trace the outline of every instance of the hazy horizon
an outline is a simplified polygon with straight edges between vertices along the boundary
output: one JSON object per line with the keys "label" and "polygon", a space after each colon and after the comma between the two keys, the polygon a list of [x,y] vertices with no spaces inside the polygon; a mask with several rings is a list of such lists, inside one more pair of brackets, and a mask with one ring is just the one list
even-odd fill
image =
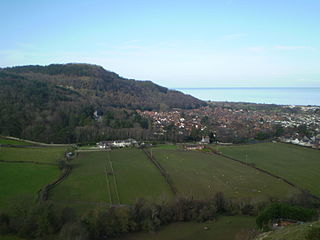
{"label": "hazy horizon", "polygon": [[23,2],[14,0],[2,3],[2,13],[0,17],[2,33],[0,52],[0,67],[37,64],[42,65],[75,62],[97,64],[126,78],[141,80],[149,80],[169,88],[178,88],[182,86],[195,87],[320,87],[320,31],[318,25],[320,18],[318,13],[320,2],[315,0],[277,1],[258,2],[246,0],[234,1],[169,1],[153,2],[144,0],[138,1],[64,1],[60,0],[51,2],[34,0]]}

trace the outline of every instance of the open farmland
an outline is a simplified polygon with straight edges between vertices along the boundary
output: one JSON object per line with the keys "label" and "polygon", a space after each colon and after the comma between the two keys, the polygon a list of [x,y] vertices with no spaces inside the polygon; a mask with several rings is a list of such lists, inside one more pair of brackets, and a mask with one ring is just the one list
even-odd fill
{"label": "open farmland", "polygon": [[[225,240],[244,239],[245,233],[247,231],[255,228],[255,217],[237,216],[226,216],[224,217],[220,217],[216,222],[210,221],[211,222],[197,223],[192,222],[182,223],[176,223],[166,226],[162,228],[158,231],[154,233],[140,233],[132,234],[126,237],[120,238],[122,240],[150,240],[148,239],[157,240],[199,240],[197,239],[206,240],[212,239],[217,240]],[[208,230],[204,230],[204,227],[208,227]]]}
{"label": "open farmland", "polygon": [[21,161],[40,162],[45,163],[56,164],[58,160],[64,156],[64,152],[66,151],[66,147],[27,147],[23,148],[5,147],[1,147],[0,152],[0,160],[5,161]]}
{"label": "open farmland", "polygon": [[226,155],[244,162],[252,163],[259,167],[288,180],[300,187],[308,190],[315,195],[320,196],[320,190],[319,186],[320,178],[320,151],[289,144],[277,143],[262,143],[260,144],[244,145],[219,147],[219,151]]}
{"label": "open farmland", "polygon": [[244,198],[265,199],[271,196],[281,198],[285,198],[297,192],[296,190],[287,184],[279,180],[251,168],[217,155],[209,154],[193,151],[171,150],[166,150],[154,148],[153,153],[154,158],[158,161],[171,177],[180,195],[192,196],[198,198],[203,198],[211,196],[216,192],[224,192],[227,197],[240,198]]}
{"label": "open farmland", "polygon": [[71,174],[62,182],[54,188],[50,194],[51,198],[50,199],[61,201],[72,202],[105,202],[109,202],[109,198],[110,198],[107,187],[106,174],[106,156],[107,156],[105,152],[98,152],[88,153],[86,152],[79,154],[79,157],[73,160],[73,169]]}
{"label": "open farmland", "polygon": [[22,141],[11,139],[6,138],[4,137],[0,137],[0,145],[18,145],[22,146],[27,145],[33,145],[27,142],[23,141]]}
{"label": "open farmland", "polygon": [[54,166],[42,165],[34,164],[12,163],[7,163],[1,162],[0,165],[0,210],[8,210],[12,201],[19,199],[22,197],[32,197],[36,198],[37,192],[45,185],[55,180],[59,176],[60,172],[58,168]]}
{"label": "open farmland", "polygon": [[153,164],[149,161],[141,150],[135,149],[123,149],[118,150],[95,152],[82,152],[77,159],[73,160],[73,170],[70,176],[69,176],[52,191],[50,199],[60,202],[82,204],[86,203],[91,204],[97,203],[120,204],[132,203],[137,199],[142,197],[156,200],[163,196],[171,196],[171,192],[164,179]]}
{"label": "open farmland", "polygon": [[143,197],[151,200],[166,199],[172,197],[172,194],[169,187],[162,176],[157,168],[149,161],[141,150],[137,149],[128,149],[126,150],[115,150],[110,152],[111,158],[117,181],[119,191],[120,199],[122,203],[132,203],[137,199]]}

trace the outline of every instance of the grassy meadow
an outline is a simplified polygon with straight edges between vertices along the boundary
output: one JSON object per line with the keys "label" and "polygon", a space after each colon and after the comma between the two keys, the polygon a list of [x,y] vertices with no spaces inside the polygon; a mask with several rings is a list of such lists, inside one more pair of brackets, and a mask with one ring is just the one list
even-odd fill
{"label": "grassy meadow", "polygon": [[31,196],[35,198],[38,191],[45,185],[55,180],[61,174],[58,168],[54,166],[41,165],[35,164],[11,163],[5,163],[1,162],[0,165],[0,210],[8,210],[11,202],[24,197],[29,197]]}
{"label": "grassy meadow", "polygon": [[[150,240],[148,239],[157,240],[200,240],[212,240],[210,239],[219,240],[226,240],[243,239],[242,237],[247,231],[255,228],[255,217],[237,216],[224,216],[219,218],[215,221],[200,223],[191,222],[181,223],[177,223],[171,224],[162,228],[158,231],[154,233],[135,233],[121,238],[117,238],[117,240]],[[204,230],[204,227],[208,227],[208,230]]]}
{"label": "grassy meadow", "polygon": [[78,158],[74,159],[72,163],[73,167],[71,174],[62,182],[53,189],[50,195],[50,199],[60,201],[71,202],[84,202],[93,203],[106,202],[110,203],[110,196],[108,191],[108,187],[106,179],[106,152],[95,152],[91,153],[85,152],[84,153],[80,153]]}
{"label": "grassy meadow", "polygon": [[117,150],[96,152],[85,152],[79,153],[79,158],[72,161],[74,167],[70,176],[69,176],[53,190],[50,199],[55,201],[69,203],[75,202],[77,204],[99,204],[103,203],[114,204],[125,204],[132,203],[142,197],[155,200],[163,196],[171,196],[171,192],[164,179],[150,161],[146,157],[142,151],[138,149],[121,149]]}
{"label": "grassy meadow", "polygon": [[114,150],[110,152],[111,159],[116,178],[121,203],[131,203],[142,197],[148,199],[157,201],[159,199],[167,199],[173,196],[170,189],[165,180],[161,175],[159,171],[145,155],[141,150],[137,149],[125,149],[121,150]]}
{"label": "grassy meadow", "polygon": [[57,163],[58,160],[64,156],[64,152],[66,151],[66,147],[33,147],[21,148],[5,147],[1,147],[0,150],[0,160],[11,161],[31,161],[47,163]]}
{"label": "grassy meadow", "polygon": [[0,137],[0,145],[23,145],[21,146],[26,145],[33,145],[30,143],[26,142],[12,139],[4,138],[5,137]]}
{"label": "grassy meadow", "polygon": [[297,192],[295,189],[279,180],[269,176],[249,167],[217,155],[209,154],[196,151],[166,150],[154,148],[153,155],[155,158],[169,174],[178,190],[179,194],[183,195],[192,196],[196,198],[203,198],[211,196],[216,192],[223,192],[227,197],[238,198],[252,198],[262,200],[272,196],[279,198],[286,198]]}
{"label": "grassy meadow", "polygon": [[240,145],[219,147],[219,151],[226,155],[249,163],[253,163],[258,167],[285,178],[300,187],[308,190],[315,195],[320,196],[320,190],[319,186],[320,178],[320,151],[290,144],[278,143],[260,143],[262,144]]}

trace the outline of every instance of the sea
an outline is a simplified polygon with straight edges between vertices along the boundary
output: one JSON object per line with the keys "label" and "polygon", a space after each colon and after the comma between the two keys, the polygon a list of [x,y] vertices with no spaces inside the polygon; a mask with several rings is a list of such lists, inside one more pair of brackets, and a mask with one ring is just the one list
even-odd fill
{"label": "sea", "polygon": [[306,105],[320,106],[320,87],[316,88],[287,88],[281,87],[283,88],[180,88],[174,89],[184,93],[189,94],[193,96],[202,100],[209,101],[219,101],[238,102],[261,103],[267,104],[290,105],[297,105],[308,106]]}

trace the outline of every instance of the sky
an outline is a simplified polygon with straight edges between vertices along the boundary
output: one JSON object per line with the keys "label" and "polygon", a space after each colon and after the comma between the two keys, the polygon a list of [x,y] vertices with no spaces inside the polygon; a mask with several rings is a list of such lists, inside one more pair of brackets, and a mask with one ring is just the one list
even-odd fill
{"label": "sky", "polygon": [[35,64],[46,65],[53,63],[87,63],[96,64],[127,78],[142,80],[151,80],[156,83],[170,88],[205,87],[320,87],[320,0],[314,0],[207,0],[180,1],[170,0],[90,0],[85,1],[79,0],[2,0],[0,7],[1,11],[0,20],[0,67]]}

